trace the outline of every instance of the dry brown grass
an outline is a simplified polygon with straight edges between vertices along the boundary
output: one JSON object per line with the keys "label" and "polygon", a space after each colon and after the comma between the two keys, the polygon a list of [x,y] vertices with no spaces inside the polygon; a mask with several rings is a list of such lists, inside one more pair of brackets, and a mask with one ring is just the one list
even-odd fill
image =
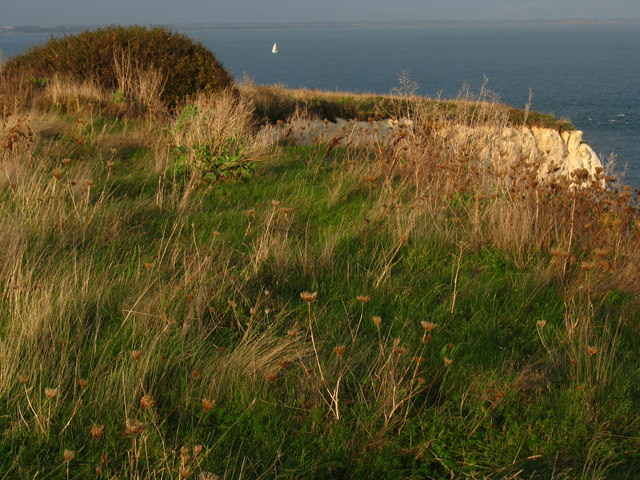
{"label": "dry brown grass", "polygon": [[160,70],[154,69],[146,69],[137,61],[131,57],[131,52],[123,50],[114,54],[114,71],[118,81],[118,92],[131,104],[130,108],[134,108],[138,110],[142,113],[151,114],[158,114],[163,112],[165,108],[161,99],[166,82],[166,76]]}

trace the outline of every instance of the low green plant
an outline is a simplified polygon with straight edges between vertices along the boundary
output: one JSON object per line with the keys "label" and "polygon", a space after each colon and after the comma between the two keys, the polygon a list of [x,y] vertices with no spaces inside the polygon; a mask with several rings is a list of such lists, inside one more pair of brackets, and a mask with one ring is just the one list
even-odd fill
{"label": "low green plant", "polygon": [[31,76],[29,80],[32,86],[39,89],[43,89],[45,88],[47,84],[47,79],[45,78],[39,77],[35,77]]}
{"label": "low green plant", "polygon": [[113,93],[112,98],[114,102],[119,103],[123,103],[127,100],[124,94],[120,88]]}
{"label": "low green plant", "polygon": [[[247,105],[240,102],[230,92],[211,99],[200,98],[186,105],[176,119],[172,133],[175,143],[171,165],[172,172],[177,175],[183,175],[188,173],[207,182],[212,182],[234,178],[244,179],[252,176],[255,168],[255,164],[249,144],[253,144],[252,119],[252,112]],[[229,113],[228,121],[221,121],[220,113]]]}
{"label": "low green plant", "polygon": [[210,144],[198,144],[189,146],[179,146],[175,147],[175,151],[176,157],[173,163],[173,172],[178,175],[182,175],[191,170],[190,165],[193,165],[193,160],[195,160],[199,176],[206,182],[214,182],[220,180],[234,178],[250,178],[255,170],[255,164],[252,162],[244,162],[243,157],[244,149],[240,148],[233,151],[225,151],[214,153],[214,147]]}

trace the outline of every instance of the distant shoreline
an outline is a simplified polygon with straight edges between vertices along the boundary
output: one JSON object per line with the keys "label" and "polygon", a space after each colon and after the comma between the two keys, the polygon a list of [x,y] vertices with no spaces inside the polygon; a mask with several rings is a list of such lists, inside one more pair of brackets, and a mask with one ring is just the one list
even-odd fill
{"label": "distant shoreline", "polygon": [[[640,18],[636,19],[604,19],[598,20],[578,19],[544,20],[462,21],[415,21],[411,22],[401,21],[374,22],[362,21],[338,22],[300,22],[278,23],[235,23],[161,24],[157,26],[166,26],[184,30],[221,29],[273,29],[296,28],[369,28],[392,27],[418,28],[433,27],[472,27],[495,26],[522,26],[545,25],[583,25],[606,24],[640,24]],[[100,27],[106,24],[93,24],[91,25],[0,25],[0,33],[73,33],[87,29]]]}

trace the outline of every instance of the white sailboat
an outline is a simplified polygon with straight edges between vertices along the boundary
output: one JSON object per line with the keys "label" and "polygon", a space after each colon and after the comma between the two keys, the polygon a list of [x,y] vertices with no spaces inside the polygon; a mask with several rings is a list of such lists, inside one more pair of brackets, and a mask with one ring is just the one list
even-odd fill
{"label": "white sailboat", "polygon": [[272,52],[273,54],[277,54],[278,52],[277,45],[278,44],[274,43],[272,48]]}

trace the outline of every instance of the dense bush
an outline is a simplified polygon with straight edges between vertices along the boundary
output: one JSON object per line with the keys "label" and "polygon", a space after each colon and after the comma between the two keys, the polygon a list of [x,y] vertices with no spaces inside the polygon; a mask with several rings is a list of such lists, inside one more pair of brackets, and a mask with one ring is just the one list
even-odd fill
{"label": "dense bush", "polygon": [[201,90],[218,90],[232,85],[232,78],[211,52],[202,45],[186,36],[161,27],[149,28],[138,26],[110,26],[105,28],[52,38],[45,44],[33,47],[23,54],[10,59],[5,66],[5,72],[10,75],[19,75],[28,80],[44,82],[58,73],[80,81],[91,78],[104,88],[115,89],[118,85],[114,59],[123,53],[129,57],[138,68],[158,70],[167,77],[161,100],[173,105],[177,100]]}

